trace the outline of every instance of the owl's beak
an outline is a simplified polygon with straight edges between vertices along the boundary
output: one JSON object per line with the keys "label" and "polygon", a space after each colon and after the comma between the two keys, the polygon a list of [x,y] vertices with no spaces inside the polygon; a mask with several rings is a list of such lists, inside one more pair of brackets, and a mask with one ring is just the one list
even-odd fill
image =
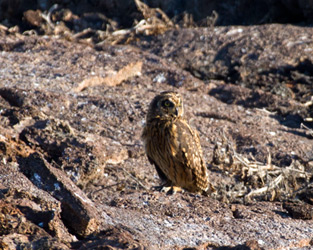
{"label": "owl's beak", "polygon": [[179,111],[177,106],[175,109],[175,116],[178,116],[178,113]]}

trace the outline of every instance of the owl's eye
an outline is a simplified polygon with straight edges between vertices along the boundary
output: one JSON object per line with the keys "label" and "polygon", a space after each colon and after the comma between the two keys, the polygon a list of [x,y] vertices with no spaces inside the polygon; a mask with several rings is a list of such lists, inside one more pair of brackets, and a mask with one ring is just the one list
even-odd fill
{"label": "owl's eye", "polygon": [[171,101],[167,100],[166,99],[163,103],[164,106],[167,107],[173,107],[174,105]]}

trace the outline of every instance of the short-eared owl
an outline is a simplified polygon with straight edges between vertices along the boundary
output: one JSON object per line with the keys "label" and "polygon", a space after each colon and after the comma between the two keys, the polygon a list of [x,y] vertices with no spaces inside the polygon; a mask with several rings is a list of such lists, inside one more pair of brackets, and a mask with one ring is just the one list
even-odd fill
{"label": "short-eared owl", "polygon": [[163,182],[163,187],[170,189],[175,192],[175,189],[183,188],[191,192],[201,193],[208,190],[209,185],[206,165],[203,159],[199,137],[196,131],[191,128],[183,116],[183,105],[181,95],[175,92],[168,91],[161,93],[154,98],[150,104],[146,119],[146,124],[142,134],[142,138],[144,142],[146,153],[151,164],[154,164],[158,174]]}

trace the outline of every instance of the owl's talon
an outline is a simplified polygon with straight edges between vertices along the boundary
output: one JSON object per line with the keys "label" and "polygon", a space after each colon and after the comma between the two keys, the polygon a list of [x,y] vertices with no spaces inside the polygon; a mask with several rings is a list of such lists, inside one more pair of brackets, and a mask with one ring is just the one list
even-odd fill
{"label": "owl's talon", "polygon": [[176,186],[164,186],[161,190],[161,192],[163,192],[169,195],[173,194],[177,194],[175,193],[179,192],[183,193],[185,191],[181,188]]}
{"label": "owl's talon", "polygon": [[170,186],[163,186],[161,190],[160,191],[167,194],[172,191],[172,187]]}
{"label": "owl's talon", "polygon": [[182,192],[186,191],[180,187],[174,186],[162,185],[160,186],[156,186],[152,187],[153,192],[154,191],[157,191],[168,194],[168,195],[175,194],[178,192],[184,193]]}

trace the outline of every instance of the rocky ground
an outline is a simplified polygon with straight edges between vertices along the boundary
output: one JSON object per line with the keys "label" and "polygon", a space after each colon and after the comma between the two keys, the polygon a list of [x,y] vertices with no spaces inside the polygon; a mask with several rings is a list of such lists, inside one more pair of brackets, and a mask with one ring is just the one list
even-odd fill
{"label": "rocky ground", "polygon": [[[157,28],[150,35],[127,28],[118,34],[109,33],[103,43],[96,40],[94,31],[86,37],[69,35],[64,32],[42,36],[29,32],[22,34],[15,28],[0,27],[0,128],[0,198],[0,249],[311,249],[313,245],[313,191],[312,182],[313,160],[313,111],[312,96],[313,28],[279,24],[268,24],[257,26],[208,27],[178,28],[161,22],[153,25]],[[192,126],[198,129],[211,181],[217,191],[209,196],[201,196],[186,192],[170,195],[151,189],[160,183],[155,171],[146,158],[140,137],[148,104],[155,95],[164,90],[180,91],[184,99],[186,116]]]}

